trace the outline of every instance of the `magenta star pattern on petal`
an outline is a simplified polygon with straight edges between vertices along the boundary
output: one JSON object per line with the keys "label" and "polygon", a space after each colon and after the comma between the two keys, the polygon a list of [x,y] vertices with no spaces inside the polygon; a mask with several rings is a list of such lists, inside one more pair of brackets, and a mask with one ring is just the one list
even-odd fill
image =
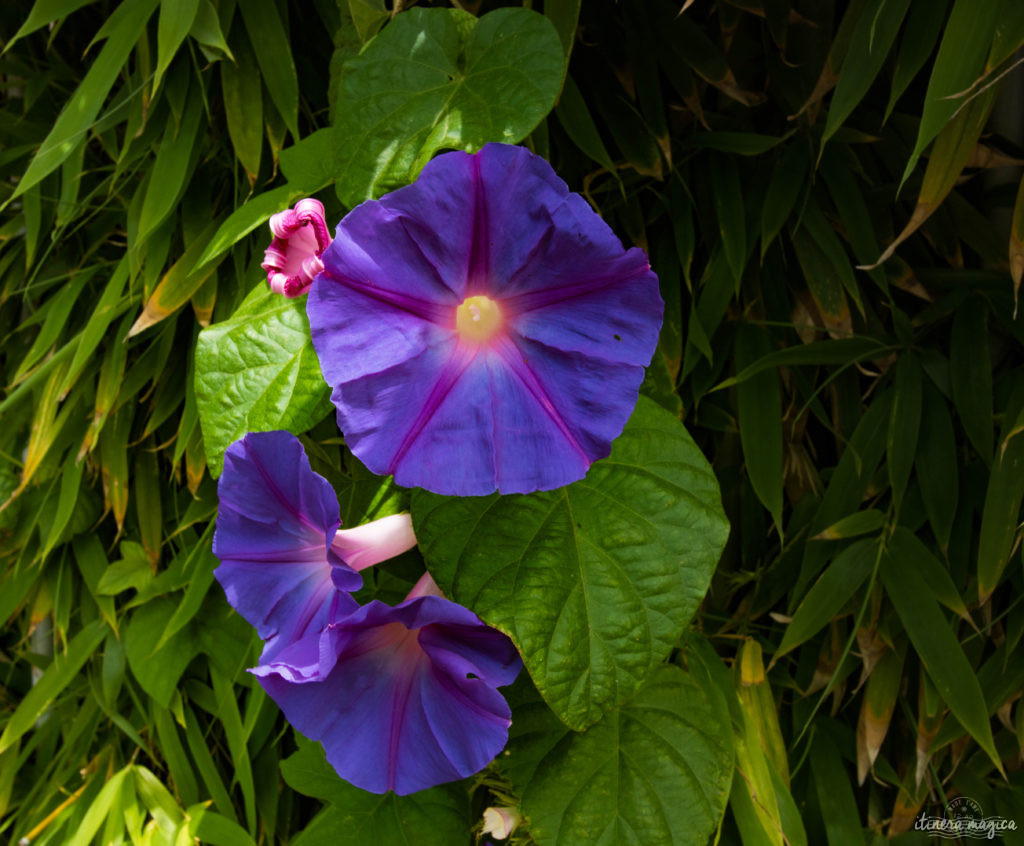
{"label": "magenta star pattern on petal", "polygon": [[634,408],[645,369],[656,349],[663,307],[656,278],[641,249],[627,249],[581,196],[570,192],[543,159],[520,147],[489,143],[478,154],[447,153],[430,161],[414,184],[357,207],[340,223],[307,306],[313,340],[349,448],[376,474],[394,474],[397,483],[457,496],[554,489],[582,478],[592,462],[607,455]]}
{"label": "magenta star pattern on petal", "polygon": [[274,238],[265,252],[264,262],[260,265],[267,273],[268,283],[275,293],[294,298],[306,293],[316,275],[324,269],[320,256],[332,241],[325,221],[323,205],[318,200],[310,198],[299,201],[294,208],[276,214],[271,217],[270,226]]}

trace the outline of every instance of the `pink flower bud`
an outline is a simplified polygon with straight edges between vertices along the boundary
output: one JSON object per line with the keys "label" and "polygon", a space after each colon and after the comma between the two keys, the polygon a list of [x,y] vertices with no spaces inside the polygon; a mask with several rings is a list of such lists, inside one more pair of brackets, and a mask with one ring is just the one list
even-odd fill
{"label": "pink flower bud", "polygon": [[270,228],[274,237],[266,251],[262,268],[267,271],[268,283],[273,291],[291,298],[299,296],[308,291],[314,277],[324,269],[320,257],[332,241],[325,221],[323,204],[316,199],[308,198],[298,202],[295,207],[273,215],[270,220]]}

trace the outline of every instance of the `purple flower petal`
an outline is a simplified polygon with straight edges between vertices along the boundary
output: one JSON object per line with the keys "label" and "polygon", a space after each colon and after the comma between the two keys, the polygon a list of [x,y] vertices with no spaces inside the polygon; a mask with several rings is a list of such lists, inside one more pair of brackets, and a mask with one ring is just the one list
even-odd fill
{"label": "purple flower petal", "polygon": [[470,611],[440,597],[429,595],[408,599],[393,609],[375,600],[328,627],[320,638],[292,647],[307,663],[320,657],[320,672],[303,681],[279,666],[262,664],[253,671],[296,729],[323,744],[329,761],[342,777],[359,787],[380,794],[392,789],[400,796],[479,772],[506,744],[511,712],[495,686],[511,683],[522,664],[509,639],[481,623]]}
{"label": "purple flower petal", "polygon": [[223,562],[215,571],[231,605],[256,628],[261,638],[271,641],[271,652],[327,625],[333,606],[336,611],[338,587],[349,592],[362,586],[362,577],[329,548],[340,522],[336,495],[327,481],[313,472],[299,440],[287,432],[250,433],[228,448],[218,490],[220,504],[212,551]]}
{"label": "purple flower petal", "polygon": [[447,494],[477,495],[551,489],[582,478],[593,461],[607,455],[635,405],[644,369],[656,348],[663,306],[657,280],[641,250],[627,249],[579,195],[571,194],[545,161],[522,148],[490,143],[477,154],[449,153],[431,160],[414,184],[353,210],[338,227],[337,237],[324,256],[325,271],[314,284],[307,307],[314,342],[349,447],[373,472],[394,474],[398,483]]}

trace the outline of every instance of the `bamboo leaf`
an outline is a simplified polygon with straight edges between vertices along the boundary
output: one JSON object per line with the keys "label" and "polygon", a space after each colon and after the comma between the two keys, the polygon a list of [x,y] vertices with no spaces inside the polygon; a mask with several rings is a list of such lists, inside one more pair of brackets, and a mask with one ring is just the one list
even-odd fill
{"label": "bamboo leaf", "polygon": [[895,387],[892,414],[890,419],[887,446],[887,464],[895,511],[899,513],[916,454],[922,405],[922,379],[920,367],[911,353],[900,356],[895,367]]}
{"label": "bamboo leaf", "polygon": [[896,103],[924,65],[934,49],[946,19],[950,0],[913,0],[897,56],[889,101],[885,110],[884,121],[888,120]]}
{"label": "bamboo leaf", "polygon": [[739,172],[734,158],[716,153],[712,155],[710,162],[710,174],[719,231],[727,261],[737,288],[747,259],[746,228],[746,216]]}
{"label": "bamboo leaf", "polygon": [[263,142],[262,84],[258,65],[247,40],[241,37],[236,44],[237,63],[221,62],[220,67],[225,113],[229,134],[236,156],[246,172],[251,186],[255,185],[259,173]]}
{"label": "bamboo leaf", "polygon": [[295,140],[299,140],[298,115],[299,87],[292,51],[288,42],[288,28],[279,16],[277,4],[264,2],[250,3],[242,2],[239,7],[255,55],[271,99]]}
{"label": "bamboo leaf", "polygon": [[910,0],[869,0],[868,4],[859,17],[853,32],[843,71],[839,76],[835,91],[831,101],[821,142],[822,149],[866,94],[880,71],[894,41],[910,5]]}
{"label": "bamboo leaf", "polygon": [[52,662],[39,679],[19,703],[8,721],[0,738],[0,754],[12,747],[37,721],[61,692],[74,681],[78,673],[100,645],[108,630],[105,622],[97,619],[78,632],[69,643],[66,651],[55,656]]}
{"label": "bamboo leaf", "polygon": [[927,584],[916,569],[907,567],[894,555],[887,553],[880,571],[886,594],[893,605],[924,667],[942,698],[956,717],[987,754],[999,771],[1004,771],[994,743],[985,700],[977,678],[955,634],[942,613]]}
{"label": "bamboo leaf", "polygon": [[950,369],[954,400],[959,416],[970,441],[986,463],[991,463],[993,447],[993,384],[988,335],[988,304],[979,295],[966,300],[954,315],[950,346]]}
{"label": "bamboo leaf", "polygon": [[[778,532],[782,536],[783,478],[783,440],[781,398],[777,373],[763,371],[736,386],[740,435],[747,472],[755,492],[772,517]],[[753,325],[744,323],[738,326],[734,351],[737,369],[741,369],[753,363],[771,351],[771,345],[766,333]]]}
{"label": "bamboo leaf", "polygon": [[840,553],[825,570],[807,593],[795,612],[773,657],[773,663],[786,654],[818,633],[842,608],[869,576],[876,562],[878,539],[872,538],[857,541]]}
{"label": "bamboo leaf", "polygon": [[199,0],[161,0],[157,34],[158,62],[153,78],[152,87],[154,91],[158,89],[163,76],[191,28],[199,7]]}
{"label": "bamboo leaf", "polygon": [[156,7],[158,0],[123,0],[104,26],[107,41],[98,55],[92,62],[88,72],[61,112],[8,200],[19,196],[39,182],[59,166],[78,146],[88,132],[135,44]]}
{"label": "bamboo leaf", "polygon": [[946,26],[929,80],[916,141],[900,182],[901,186],[905,183],[927,145],[940,133],[964,102],[961,93],[970,87],[983,68],[992,43],[1003,0],[956,0]]}
{"label": "bamboo leaf", "polygon": [[899,246],[927,220],[949,194],[972,154],[994,104],[1000,86],[994,84],[969,102],[941,130],[931,152],[918,200],[910,219],[903,229],[881,255],[876,263],[863,269],[871,269],[888,260]]}

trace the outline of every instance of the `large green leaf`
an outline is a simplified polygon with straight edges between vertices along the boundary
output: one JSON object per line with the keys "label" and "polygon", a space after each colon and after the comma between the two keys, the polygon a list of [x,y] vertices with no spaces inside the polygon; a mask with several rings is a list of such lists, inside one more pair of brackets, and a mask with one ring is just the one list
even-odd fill
{"label": "large green leaf", "polygon": [[525,495],[454,498],[416,491],[411,506],[422,554],[443,591],[513,638],[541,694],[561,718],[573,728],[583,729],[634,694],[653,667],[667,656],[703,598],[728,532],[714,473],[678,419],[643,396],[608,458],[593,464],[585,479],[558,490]]}
{"label": "large green leaf", "polygon": [[431,156],[442,148],[475,151],[489,141],[515,143],[523,139],[553,107],[562,83],[565,54],[553,25],[539,13],[524,9],[498,9],[477,20],[460,10],[414,8],[396,17],[358,56],[346,64],[337,107],[337,189],[340,200],[350,206],[412,181]]}
{"label": "large green leaf", "polygon": [[541,846],[672,846],[705,842],[721,819],[732,778],[733,752],[731,723],[721,695],[708,679],[663,664],[621,710],[611,712],[582,734],[570,732],[540,700],[517,703],[508,752],[502,763],[521,795],[532,838]]}
{"label": "large green leaf", "polygon": [[323,379],[311,340],[305,310],[305,298],[288,299],[272,293],[268,287],[260,284],[250,293],[230,319],[207,328],[200,333],[196,351],[195,393],[209,465],[214,475],[219,474],[227,446],[248,432],[284,429],[297,433],[304,431],[327,414],[329,390]]}
{"label": "large green leaf", "polygon": [[380,796],[361,790],[341,780],[328,763],[319,744],[302,742],[298,751],[281,762],[281,769],[286,783],[295,791],[328,802],[328,807],[317,816],[293,842],[298,846],[355,846],[415,843],[419,846],[447,846],[465,841],[469,813],[467,792],[458,785],[445,785],[406,796],[398,796],[391,792]]}

